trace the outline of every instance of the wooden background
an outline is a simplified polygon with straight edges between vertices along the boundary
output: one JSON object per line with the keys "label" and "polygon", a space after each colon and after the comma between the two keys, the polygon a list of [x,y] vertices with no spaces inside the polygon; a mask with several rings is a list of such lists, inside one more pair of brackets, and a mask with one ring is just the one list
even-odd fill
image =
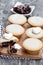
{"label": "wooden background", "polygon": [[[32,0],[0,0],[0,24],[3,24],[5,26],[4,24],[6,24],[8,16],[13,13],[10,12],[10,8],[17,2],[15,1],[20,1],[24,3],[25,3],[28,2],[26,3],[33,1],[35,1],[31,4],[29,5],[35,5],[35,9],[31,16],[35,15],[43,17],[43,0],[34,0],[36,1]],[[0,65],[43,65],[43,59],[37,60],[27,59],[29,60],[22,58],[23,59],[19,58],[20,59],[16,58],[17,59],[13,58],[15,59],[2,57],[0,55]]]}

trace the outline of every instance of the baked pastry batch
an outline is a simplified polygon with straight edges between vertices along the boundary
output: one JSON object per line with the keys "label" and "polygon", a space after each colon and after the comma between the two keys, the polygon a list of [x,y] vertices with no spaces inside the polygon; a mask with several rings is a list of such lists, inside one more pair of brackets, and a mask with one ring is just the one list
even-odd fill
{"label": "baked pastry batch", "polygon": [[[38,16],[33,16],[28,18],[28,19],[23,15],[22,14],[13,14],[13,15],[11,15],[8,17],[8,21],[11,24],[7,25],[5,30],[6,32],[3,34],[3,37],[0,38],[0,45],[1,47],[10,47],[8,48],[8,52],[12,54],[14,53],[15,54],[17,52],[17,50],[19,50],[23,48],[25,52],[26,51],[26,53],[28,53],[28,54],[38,54],[42,48],[43,46],[43,41],[40,40],[43,39],[43,18]],[[19,43],[20,40],[23,40],[21,44]],[[26,35],[26,39],[25,36],[22,37],[22,35],[24,35],[24,34]],[[23,37],[24,37],[24,40],[23,40]],[[22,37],[22,38],[21,37]]]}

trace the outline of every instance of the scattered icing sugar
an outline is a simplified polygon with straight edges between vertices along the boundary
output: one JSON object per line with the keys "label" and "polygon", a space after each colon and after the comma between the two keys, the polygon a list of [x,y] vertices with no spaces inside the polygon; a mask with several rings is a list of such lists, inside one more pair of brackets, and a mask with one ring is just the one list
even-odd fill
{"label": "scattered icing sugar", "polygon": [[36,27],[32,29],[32,32],[36,34],[40,33],[41,29],[40,27]]}
{"label": "scattered icing sugar", "polygon": [[21,49],[22,47],[18,44],[17,43],[12,46],[16,49]]}
{"label": "scattered icing sugar", "polygon": [[8,33],[4,33],[3,36],[4,38],[9,39],[13,36],[12,33],[6,34]]}

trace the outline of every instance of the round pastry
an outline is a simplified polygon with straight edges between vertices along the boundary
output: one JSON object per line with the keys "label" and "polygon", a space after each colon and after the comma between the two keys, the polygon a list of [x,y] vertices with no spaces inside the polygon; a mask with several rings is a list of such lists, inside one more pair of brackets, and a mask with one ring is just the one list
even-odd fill
{"label": "round pastry", "polygon": [[24,39],[23,46],[27,53],[28,52],[30,54],[38,54],[39,52],[42,48],[42,43],[39,39],[33,38],[27,38],[25,41]]}
{"label": "round pastry", "polygon": [[23,34],[25,30],[23,27],[17,24],[10,24],[12,25],[8,25],[6,28],[6,32],[9,33],[11,33],[16,36],[19,36]]}
{"label": "round pastry", "polygon": [[26,30],[26,34],[28,37],[39,38],[41,39],[43,36],[43,32],[41,28],[39,27],[33,27],[31,28],[30,28]]}
{"label": "round pastry", "polygon": [[8,20],[10,23],[23,25],[23,24],[27,22],[27,20],[25,16],[20,14],[14,14],[10,16],[9,16]]}
{"label": "round pastry", "polygon": [[28,23],[33,26],[38,26],[42,27],[43,25],[43,18],[42,17],[34,16],[29,18],[28,19]]}

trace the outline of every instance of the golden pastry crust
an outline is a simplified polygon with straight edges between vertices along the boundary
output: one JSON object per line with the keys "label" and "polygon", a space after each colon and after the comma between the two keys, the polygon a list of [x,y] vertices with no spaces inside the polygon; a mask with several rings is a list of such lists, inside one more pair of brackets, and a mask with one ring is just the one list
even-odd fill
{"label": "golden pastry crust", "polygon": [[28,19],[28,23],[33,26],[36,26],[43,27],[43,18],[42,17],[34,16],[29,18]]}
{"label": "golden pastry crust", "polygon": [[29,37],[37,38],[41,39],[43,36],[43,30],[41,29],[42,30],[38,33],[37,34],[33,33],[32,29],[36,27],[33,27],[26,30],[26,35]]}
{"label": "golden pastry crust", "polygon": [[39,39],[33,38],[26,38],[28,39],[24,40],[23,45],[24,49],[29,53],[31,54],[35,54],[39,52],[42,48],[42,43]]}
{"label": "golden pastry crust", "polygon": [[10,23],[23,25],[24,24],[28,21],[27,20],[25,16],[20,14],[12,14],[14,15],[10,15],[8,18],[8,20]]}
{"label": "golden pastry crust", "polygon": [[25,31],[25,29],[21,26],[17,24],[10,24],[12,25],[8,25],[6,28],[6,32],[8,33],[12,33],[14,36],[18,36],[22,35]]}

